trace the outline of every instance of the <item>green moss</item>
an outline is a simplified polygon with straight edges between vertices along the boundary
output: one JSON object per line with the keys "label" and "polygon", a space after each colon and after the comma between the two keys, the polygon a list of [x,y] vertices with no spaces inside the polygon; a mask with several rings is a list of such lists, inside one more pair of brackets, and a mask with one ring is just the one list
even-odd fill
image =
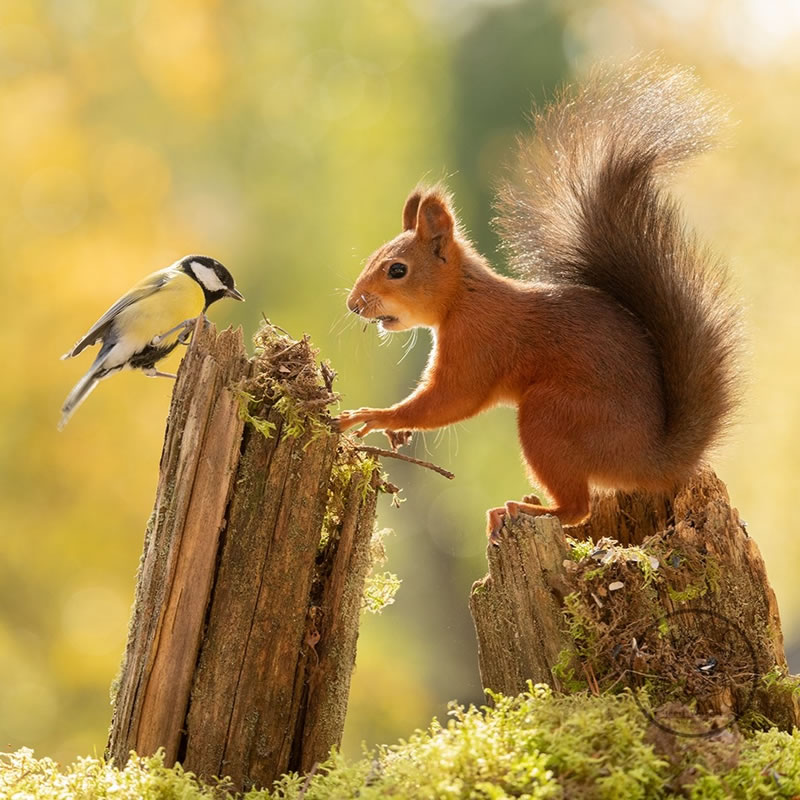
{"label": "green moss", "polygon": [[589,613],[583,598],[578,592],[574,592],[564,597],[564,614],[569,635],[579,652],[588,655],[596,641],[597,636],[596,625],[593,617]]}
{"label": "green moss", "polygon": [[737,720],[737,728],[746,735],[750,736],[759,731],[767,731],[775,727],[774,723],[762,713],[753,709],[749,709],[742,714]]}
{"label": "green moss", "polygon": [[11,754],[0,754],[0,797],[18,798],[26,800],[61,800],[65,798],[80,798],[84,800],[99,800],[112,797],[116,800],[166,800],[173,798],[184,800],[216,800],[226,793],[224,785],[211,786],[198,782],[191,773],[184,772],[179,765],[173,768],[164,767],[162,753],[149,758],[133,756],[123,769],[117,769],[102,759],[90,757],[80,758],[64,768],[49,758],[36,759],[30,749],[21,749]]}
{"label": "green moss", "polygon": [[[660,577],[658,572],[661,561],[655,554],[653,549],[640,546],[623,546],[611,539],[602,539],[596,545],[589,542],[573,548],[573,557],[580,562],[584,562],[590,559],[597,561],[597,566],[586,570],[583,575],[585,581],[591,581],[604,576],[608,571],[622,564],[629,565],[633,564],[637,566],[643,577],[644,586],[649,586]],[[582,554],[582,558],[577,558],[578,553]]]}
{"label": "green moss", "polygon": [[704,773],[693,783],[688,795],[691,800],[749,800],[753,798],[791,798],[800,795],[800,732],[796,731],[792,734],[775,730],[758,733],[745,743],[739,756],[739,765],[722,774]]}
{"label": "green moss", "polygon": [[775,665],[770,671],[761,677],[761,683],[767,690],[783,693],[788,693],[800,698],[800,676],[790,675],[783,669]]}
{"label": "green moss", "polygon": [[282,393],[277,385],[272,387],[273,391],[264,397],[258,398],[243,389],[238,389],[239,407],[239,417],[246,423],[251,425],[267,439],[271,438],[276,429],[275,423],[253,414],[254,409],[266,406],[280,414],[284,421],[281,427],[281,439],[298,438],[304,435],[308,429],[312,433],[304,445],[303,450],[322,435],[330,435],[331,431],[327,421],[317,413],[303,410],[290,395]]}
{"label": "green moss", "polygon": [[264,419],[273,408],[282,418],[282,438],[298,438],[310,432],[305,448],[321,436],[331,434],[330,421],[326,408],[337,400],[338,395],[331,389],[332,372],[327,365],[317,365],[317,352],[306,335],[300,340],[295,340],[266,320],[254,337],[256,354],[252,360],[251,376],[243,380],[239,390],[240,417],[268,438],[273,435],[276,425]]}
{"label": "green moss", "polygon": [[657,571],[660,565],[660,560],[652,552],[641,547],[629,547],[624,549],[624,555],[628,563],[632,562],[637,564],[642,573],[644,586],[649,586],[660,577]]}
{"label": "green moss", "polygon": [[578,678],[576,671],[576,655],[574,651],[570,649],[563,649],[559,654],[558,658],[552,669],[553,675],[559,682],[562,689],[570,693],[574,693],[585,691],[588,687],[586,680]]}
{"label": "green moss", "polygon": [[[588,800],[634,800],[690,798],[694,800],[789,798],[800,794],[800,733],[760,732],[745,740],[729,733],[706,739],[658,738],[653,733],[630,693],[598,697],[583,693],[566,697],[554,694],[547,687],[536,686],[518,697],[492,696],[492,706],[479,709],[452,705],[446,725],[434,720],[427,730],[414,732],[407,740],[366,753],[362,759],[350,762],[335,750],[310,779],[293,774],[282,777],[270,790],[250,791],[245,800],[377,800],[381,798],[427,800],[584,798]],[[83,800],[153,800],[226,798],[230,788],[224,784],[207,785],[179,768],[166,769],[161,756],[133,759],[121,771],[96,758],[83,758],[63,768],[49,759],[35,759],[30,749],[0,756],[0,796],[39,800],[80,796]]]}
{"label": "green moss", "polygon": [[[439,798],[555,798],[559,797],[606,798],[644,798],[662,787],[666,764],[644,740],[643,718],[629,698],[555,697],[547,687],[537,686],[516,699],[492,694],[493,707],[480,709],[451,706],[450,719],[445,726],[435,721],[427,730],[414,733],[407,741],[377,750],[357,765],[347,765],[337,756],[322,766],[307,787],[304,797],[308,800],[323,800],[356,796],[368,800],[386,797],[430,799]],[[290,778],[276,786],[270,797],[291,800],[301,797],[296,778]]]}
{"label": "green moss", "polygon": [[720,590],[721,570],[718,560],[709,555],[705,555],[704,564],[705,579],[708,586],[713,595],[718,595]]}
{"label": "green moss", "polygon": [[569,536],[566,536],[567,543],[570,549],[570,558],[575,561],[580,561],[589,556],[596,546],[592,539],[581,540],[575,539]]}
{"label": "green moss", "polygon": [[[370,499],[370,492],[376,492],[374,476],[382,476],[381,467],[377,460],[355,451],[349,446],[340,444],[330,475],[327,502],[318,549],[321,554],[332,541],[336,541],[341,532],[348,497],[352,491],[359,495],[362,506]],[[402,580],[392,572],[374,572],[387,561],[383,540],[390,530],[382,529],[374,533],[371,539],[369,556],[371,573],[367,576],[364,586],[362,601],[362,608],[371,613],[379,613],[387,606],[392,604]]]}
{"label": "green moss", "polygon": [[324,548],[331,537],[337,535],[341,526],[347,493],[350,489],[352,480],[357,481],[357,490],[361,495],[361,503],[366,503],[372,483],[372,477],[376,470],[380,471],[380,465],[376,459],[339,447],[330,475],[327,504],[323,522],[320,549]]}
{"label": "green moss", "polygon": [[[566,691],[587,686],[603,692],[618,692],[631,685],[630,664],[635,655],[635,643],[654,625],[664,639],[670,636],[670,613],[719,591],[721,577],[718,563],[702,550],[674,548],[668,531],[648,538],[641,546],[623,546],[608,537],[595,543],[571,542],[572,560],[568,563],[566,593],[563,601],[564,629],[573,644],[561,653],[555,668],[555,676]],[[658,647],[658,654],[648,651],[649,670],[660,675],[661,681],[651,681],[643,676],[636,677],[636,685],[643,683],[652,692],[655,706],[680,699],[691,666],[675,656],[668,646]]]}
{"label": "green moss", "polygon": [[281,393],[279,387],[276,387],[272,397],[273,407],[283,418],[282,438],[298,438],[302,436],[310,429],[311,434],[303,447],[304,450],[312,443],[324,435],[331,435],[331,430],[327,420],[322,418],[319,413],[303,409],[290,395]]}
{"label": "green moss", "polygon": [[252,425],[256,431],[269,440],[274,433],[276,428],[275,424],[265,419],[253,415],[251,409],[258,405],[259,401],[252,395],[242,389],[238,389],[239,414],[239,418],[247,424]]}
{"label": "green moss", "polygon": [[670,598],[675,605],[687,603],[693,600],[706,595],[709,587],[704,583],[691,584],[682,590],[676,590],[669,586],[667,590]]}
{"label": "green moss", "polygon": [[366,579],[363,594],[363,609],[371,613],[381,613],[384,608],[393,603],[402,581],[397,575],[387,571],[376,574],[375,569],[386,564],[387,556],[384,543],[386,536],[392,533],[391,529],[380,529],[373,534],[370,544],[371,573]]}

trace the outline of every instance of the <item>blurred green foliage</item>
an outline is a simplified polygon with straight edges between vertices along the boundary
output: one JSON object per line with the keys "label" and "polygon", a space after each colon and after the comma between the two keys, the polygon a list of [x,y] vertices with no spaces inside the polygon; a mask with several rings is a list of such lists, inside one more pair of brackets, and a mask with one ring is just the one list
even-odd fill
{"label": "blurred green foliage", "polygon": [[[394,403],[412,387],[426,357],[425,336],[403,361],[403,334],[379,350],[376,336],[345,317],[344,294],[370,251],[398,231],[403,199],[419,179],[448,177],[468,228],[495,263],[495,240],[489,227],[491,190],[533,98],[544,102],[556,84],[602,59],[658,48],[671,60],[696,65],[706,83],[730,99],[736,121],[730,147],[705,159],[679,180],[689,217],[731,264],[748,305],[751,386],[741,425],[717,466],[765,556],[789,636],[798,637],[798,539],[793,536],[794,502],[800,491],[800,406],[797,187],[800,183],[797,22],[791,0],[671,3],[666,0],[464,1],[292,0],[115,0],[11,0],[0,5],[0,243],[4,285],[0,297],[5,375],[0,395],[0,749],[29,746],[60,759],[103,749],[109,716],[108,691],[122,652],[143,532],[151,508],[170,384],[124,373],[102,384],[60,436],[55,430],[61,400],[91,360],[57,361],[109,304],[139,278],[189,252],[207,252],[229,265],[248,303],[215,305],[212,318],[254,332],[262,312],[296,336],[306,331],[338,370],[345,407]],[[481,701],[474,636],[467,608],[468,586],[484,572],[483,510],[527,491],[510,409],[500,409],[415,443],[416,452],[456,471],[454,483],[409,465],[387,465],[409,502],[381,510],[381,525],[394,528],[387,566],[404,581],[394,605],[364,621],[344,748],[394,739],[442,712],[448,699]]]}

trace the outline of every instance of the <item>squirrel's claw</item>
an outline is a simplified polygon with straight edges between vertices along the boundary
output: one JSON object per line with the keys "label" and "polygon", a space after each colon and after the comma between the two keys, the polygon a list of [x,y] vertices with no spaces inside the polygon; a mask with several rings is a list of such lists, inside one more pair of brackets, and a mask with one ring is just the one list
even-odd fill
{"label": "squirrel's claw", "polygon": [[365,422],[374,414],[374,409],[364,408],[357,409],[359,410],[343,411],[334,421],[339,431],[343,432],[360,423]]}
{"label": "squirrel's claw", "polygon": [[[388,410],[369,408],[361,408],[354,411],[343,411],[336,421],[339,431],[344,431],[356,425],[363,424],[355,433],[358,438],[362,438],[373,430],[387,430],[391,421]],[[410,437],[410,431],[391,432],[392,436],[386,431],[391,443],[394,437],[399,445],[407,443]]]}
{"label": "squirrel's claw", "polygon": [[494,546],[500,546],[501,534],[507,512],[505,506],[494,508],[487,510],[487,535],[489,543]]}
{"label": "squirrel's claw", "polygon": [[388,438],[390,446],[393,451],[397,451],[397,449],[410,443],[413,435],[413,431],[407,430],[394,431],[394,430],[387,429],[383,431]]}
{"label": "squirrel's claw", "polygon": [[339,432],[343,432],[355,426],[363,423],[362,427],[355,431],[355,435],[360,438],[375,430],[383,430],[387,437],[392,450],[397,451],[399,447],[407,445],[411,440],[413,432],[409,430],[393,430],[387,427],[391,423],[387,416],[387,412],[380,409],[363,408],[353,411],[343,411],[339,417],[332,420]]}
{"label": "squirrel's claw", "polygon": [[540,502],[535,495],[527,495],[520,501],[507,501],[503,506],[487,510],[487,534],[489,543],[495,546],[499,546],[501,539],[501,532],[507,520],[516,520],[521,513],[534,514],[548,513],[548,510],[536,505],[532,505],[531,501]]}
{"label": "squirrel's claw", "polygon": [[505,503],[506,515],[512,519],[516,519],[519,515],[520,511],[520,503],[513,501],[508,501]]}

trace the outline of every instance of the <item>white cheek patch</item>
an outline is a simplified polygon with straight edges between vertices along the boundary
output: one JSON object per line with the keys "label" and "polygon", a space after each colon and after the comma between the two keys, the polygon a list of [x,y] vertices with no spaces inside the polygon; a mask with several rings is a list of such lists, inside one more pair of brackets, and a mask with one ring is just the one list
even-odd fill
{"label": "white cheek patch", "polygon": [[224,291],[226,288],[219,278],[214,270],[196,261],[191,261],[190,266],[196,278],[209,292]]}

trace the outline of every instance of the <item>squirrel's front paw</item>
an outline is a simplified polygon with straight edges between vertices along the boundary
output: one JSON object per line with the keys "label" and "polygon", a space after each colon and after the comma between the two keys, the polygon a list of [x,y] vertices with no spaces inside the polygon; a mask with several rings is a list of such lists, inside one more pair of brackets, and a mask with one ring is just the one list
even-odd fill
{"label": "squirrel's front paw", "polygon": [[387,429],[383,431],[388,438],[390,446],[393,451],[397,451],[399,447],[405,446],[410,443],[414,432],[410,430],[402,430],[398,431]]}

